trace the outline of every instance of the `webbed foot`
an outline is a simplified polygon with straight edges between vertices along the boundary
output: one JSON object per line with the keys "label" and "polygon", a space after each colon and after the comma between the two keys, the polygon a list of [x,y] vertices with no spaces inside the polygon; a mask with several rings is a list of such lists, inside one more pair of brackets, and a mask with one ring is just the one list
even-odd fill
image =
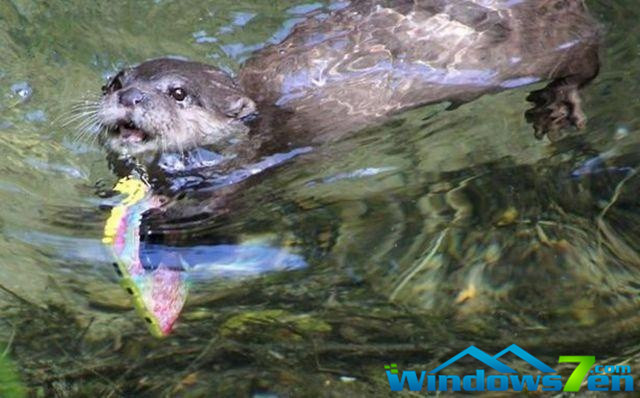
{"label": "webbed foot", "polygon": [[542,139],[546,134],[551,141],[557,141],[565,136],[563,130],[573,127],[579,130],[584,129],[587,119],[585,114],[582,109],[580,96],[576,85],[569,85],[557,86],[551,85],[543,89],[532,92],[526,99],[536,105],[525,113],[526,120],[533,125],[535,132],[535,138]]}

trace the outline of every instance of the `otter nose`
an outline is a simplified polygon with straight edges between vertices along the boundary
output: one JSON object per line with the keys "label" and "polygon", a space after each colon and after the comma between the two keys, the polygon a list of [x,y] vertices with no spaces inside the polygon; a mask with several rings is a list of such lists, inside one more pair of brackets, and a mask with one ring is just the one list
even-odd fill
{"label": "otter nose", "polygon": [[131,87],[124,90],[119,93],[119,101],[122,105],[130,107],[135,105],[143,101],[146,97],[144,93],[135,87]]}

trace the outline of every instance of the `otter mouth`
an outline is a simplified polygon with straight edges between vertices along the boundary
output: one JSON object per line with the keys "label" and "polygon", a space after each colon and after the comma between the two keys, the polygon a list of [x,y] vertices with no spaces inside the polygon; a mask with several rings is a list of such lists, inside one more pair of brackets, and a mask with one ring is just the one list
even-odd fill
{"label": "otter mouth", "polygon": [[150,139],[150,135],[146,132],[137,126],[134,122],[130,121],[125,121],[120,123],[119,123],[111,130],[112,134],[116,135],[119,139],[127,143],[134,144],[145,143]]}

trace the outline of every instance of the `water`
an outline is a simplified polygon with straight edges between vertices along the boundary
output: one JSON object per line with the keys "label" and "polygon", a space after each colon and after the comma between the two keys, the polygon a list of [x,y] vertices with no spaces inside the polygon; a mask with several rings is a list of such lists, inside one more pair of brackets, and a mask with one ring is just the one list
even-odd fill
{"label": "water", "polygon": [[[0,340],[27,388],[37,396],[158,396],[257,396],[386,395],[389,391],[381,365],[391,362],[418,369],[432,369],[471,343],[493,353],[514,342],[555,366],[560,354],[589,354],[606,364],[639,364],[640,255],[638,191],[640,90],[640,7],[633,1],[589,2],[593,12],[605,27],[602,72],[583,93],[589,122],[586,132],[553,145],[535,140],[523,117],[527,87],[483,98],[449,113],[439,105],[411,111],[383,125],[290,161],[247,190],[237,212],[180,229],[183,237],[213,240],[221,258],[246,244],[244,267],[225,259],[229,268],[201,268],[194,272],[188,300],[172,336],[161,341],[151,336],[134,310],[100,241],[110,199],[97,195],[116,183],[100,148],[89,140],[75,142],[73,129],[58,122],[76,101],[97,95],[106,77],[122,66],[156,56],[177,55],[210,62],[233,72],[252,50],[285,37],[299,14],[324,4],[295,1],[147,1],[111,2],[0,0],[0,169]],[[271,272],[269,258],[282,249],[295,266],[289,271]]]}

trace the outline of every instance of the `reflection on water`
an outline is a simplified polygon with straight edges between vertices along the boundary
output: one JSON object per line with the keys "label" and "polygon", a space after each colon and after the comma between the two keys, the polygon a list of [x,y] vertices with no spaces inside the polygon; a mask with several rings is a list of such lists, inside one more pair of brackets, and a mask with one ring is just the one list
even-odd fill
{"label": "reflection on water", "polygon": [[[586,132],[553,145],[535,140],[523,117],[527,87],[485,97],[449,113],[445,104],[414,110],[382,126],[307,153],[297,153],[235,197],[231,212],[167,225],[152,219],[149,223],[164,232],[145,241],[143,260],[148,268],[163,261],[194,265],[192,290],[173,335],[163,341],[150,337],[115,275],[99,239],[114,198],[101,198],[116,182],[100,149],[90,141],[76,141],[74,132],[58,123],[75,102],[96,95],[105,77],[121,66],[155,56],[174,54],[208,61],[231,71],[254,50],[286,36],[304,10],[323,7],[324,3],[236,1],[162,1],[110,2],[0,0],[0,149],[2,174],[0,180],[0,338],[27,385],[41,396],[142,395],[229,396],[272,393],[281,396],[315,395],[319,391],[360,396],[388,392],[381,365],[393,361],[414,368],[431,368],[472,343],[492,353],[514,342],[551,364],[559,354],[588,353],[613,363],[637,364],[640,298],[639,130],[640,8],[634,1],[589,2],[594,13],[606,26],[602,73],[585,91],[585,107],[591,120]],[[181,204],[198,203],[196,197],[186,196]],[[277,271],[276,263],[294,271]]]}
{"label": "reflection on water", "polygon": [[143,244],[141,256],[144,268],[150,270],[156,268],[161,264],[166,267],[183,270],[192,278],[200,279],[204,281],[214,278],[234,278],[246,276],[255,276],[269,272],[294,270],[304,268],[307,264],[301,256],[289,253],[285,249],[261,245],[216,245],[208,246],[172,247],[150,244]]}

